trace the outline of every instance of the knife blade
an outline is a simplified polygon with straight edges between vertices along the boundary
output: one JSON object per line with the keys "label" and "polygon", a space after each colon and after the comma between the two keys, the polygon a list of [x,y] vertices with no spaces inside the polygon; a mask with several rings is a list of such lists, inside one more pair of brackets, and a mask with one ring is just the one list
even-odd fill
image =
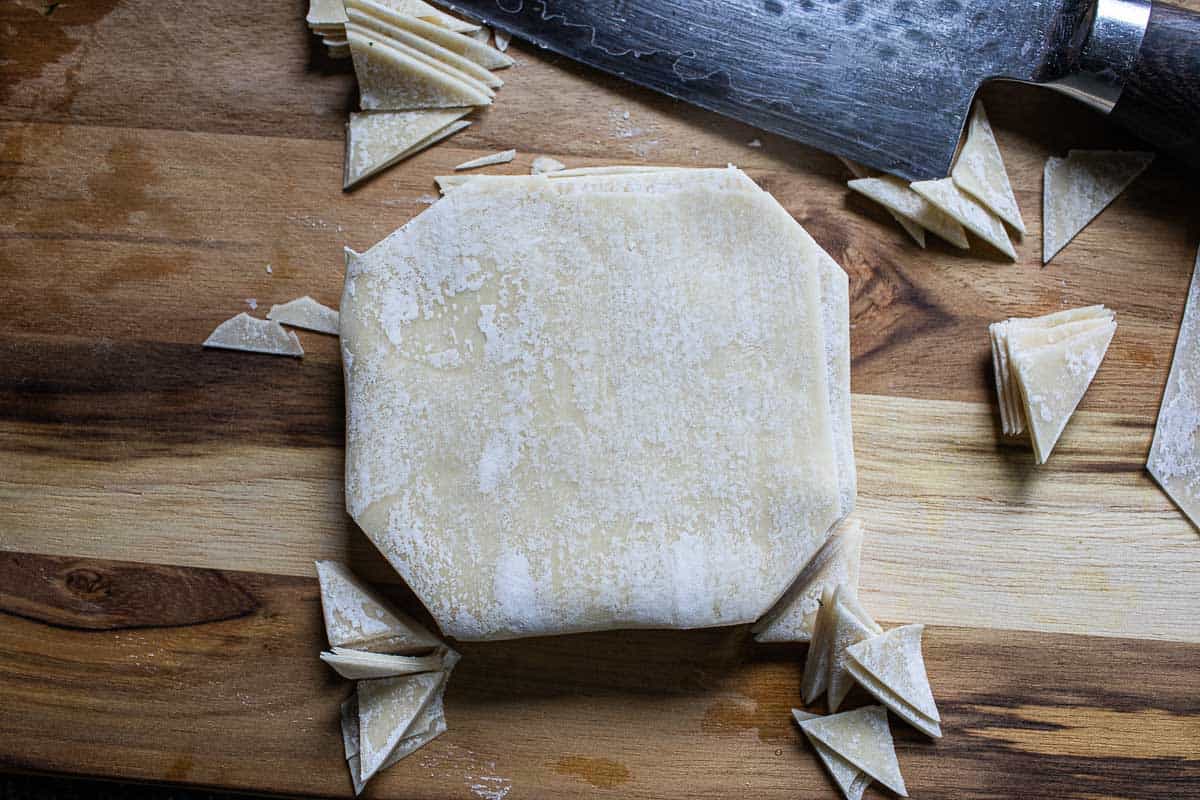
{"label": "knife blade", "polygon": [[1133,70],[1150,6],[1146,0],[1064,0],[1024,0],[1006,5],[992,0],[434,0],[441,5],[537,45],[676,98],[910,180],[944,177],[949,169],[976,90],[986,80],[998,78],[1050,84],[1106,111],[1112,108],[1126,74]]}

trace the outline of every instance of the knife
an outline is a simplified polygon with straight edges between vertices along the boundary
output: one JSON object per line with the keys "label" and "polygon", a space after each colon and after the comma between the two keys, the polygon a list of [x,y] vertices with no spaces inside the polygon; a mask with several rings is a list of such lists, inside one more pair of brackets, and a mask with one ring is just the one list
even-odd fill
{"label": "knife", "polygon": [[913,181],[947,176],[975,93],[985,80],[1003,79],[1042,84],[1072,96],[1111,117],[1151,143],[1191,163],[1200,163],[1200,15],[1147,0],[790,0],[434,0],[439,4],[560,54],[676,98]]}

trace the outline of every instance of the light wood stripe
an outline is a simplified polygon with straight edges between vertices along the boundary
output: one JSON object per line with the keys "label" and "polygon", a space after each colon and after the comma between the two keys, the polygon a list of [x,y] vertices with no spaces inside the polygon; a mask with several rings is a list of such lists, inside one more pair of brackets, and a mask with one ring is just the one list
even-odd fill
{"label": "light wood stripe", "polygon": [[[997,444],[992,408],[978,404],[856,395],[853,409],[860,493],[858,514],[867,525],[862,581],[865,602],[880,617],[940,624],[1200,642],[1200,551],[1195,532],[1140,468],[1152,431],[1111,413],[1078,413],[1047,467],[1036,469],[1027,447]],[[341,451],[334,447],[256,447],[251,435],[237,442],[209,442],[195,452],[97,461],[38,454],[32,443],[56,435],[53,427],[5,437],[16,453],[0,478],[2,550],[310,576],[314,558],[349,558],[376,578],[395,580],[342,509]]]}

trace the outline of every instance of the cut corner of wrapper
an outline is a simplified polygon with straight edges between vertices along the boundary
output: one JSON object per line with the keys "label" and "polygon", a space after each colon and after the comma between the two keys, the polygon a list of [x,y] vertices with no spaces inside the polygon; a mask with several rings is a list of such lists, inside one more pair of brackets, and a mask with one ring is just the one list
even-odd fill
{"label": "cut corner of wrapper", "polygon": [[283,328],[277,321],[260,319],[243,312],[219,324],[204,342],[203,347],[284,356],[301,357],[305,354],[296,334]]}
{"label": "cut corner of wrapper", "polygon": [[460,118],[471,112],[471,108],[402,111],[354,112],[347,123],[343,190],[348,190],[369,178],[470,126],[471,122]]}
{"label": "cut corner of wrapper", "polygon": [[280,324],[328,334],[337,335],[339,324],[337,311],[318,302],[310,296],[306,295],[283,304],[272,305],[266,318],[280,323]]}
{"label": "cut corner of wrapper", "polygon": [[386,767],[396,748],[406,738],[417,720],[432,701],[444,679],[443,673],[428,672],[419,674],[359,681],[357,685],[359,730],[359,756],[361,760],[361,780],[364,785],[379,771]]}
{"label": "cut corner of wrapper", "polygon": [[[921,638],[925,626],[917,624],[898,627],[850,646],[847,651],[852,666],[856,665],[888,690],[888,696],[876,695],[886,705],[893,707],[894,703],[887,700],[890,695],[931,724],[921,729],[933,736],[940,736],[940,717],[929,682],[921,647]],[[864,684],[868,691],[872,691],[872,686]]]}
{"label": "cut corner of wrapper", "polygon": [[918,194],[1011,260],[1016,261],[1016,252],[1001,219],[989,209],[963,190],[950,177],[937,180],[914,182],[909,186]]}
{"label": "cut corner of wrapper", "polygon": [[334,561],[316,561],[316,565],[321,591],[322,608],[330,646],[387,653],[415,654],[441,647],[443,643],[422,625],[392,605],[367,584],[351,572],[347,565]]}
{"label": "cut corner of wrapper", "polygon": [[798,721],[807,736],[821,742],[847,762],[900,796],[907,797],[907,792],[895,752],[893,739],[888,724],[887,711],[883,706],[873,705],[835,714]]}
{"label": "cut corner of wrapper", "polygon": [[1070,150],[1066,158],[1051,157],[1046,161],[1043,172],[1043,265],[1047,264],[1130,185],[1153,161],[1154,153],[1132,151]]}
{"label": "cut corner of wrapper", "polygon": [[855,682],[847,667],[849,657],[847,651],[849,646],[875,635],[878,627],[873,620],[860,618],[861,609],[852,600],[850,594],[840,587],[834,593],[830,640],[827,645],[828,649],[827,705],[831,712],[836,712]]}
{"label": "cut corner of wrapper", "polygon": [[1026,231],[999,148],[982,102],[976,100],[968,125],[966,138],[950,175],[955,184],[1023,236]]}
{"label": "cut corner of wrapper", "polygon": [[482,167],[502,164],[511,162],[514,158],[516,154],[516,149],[511,149],[482,156],[459,164],[454,167],[454,170],[459,171],[473,169]]}

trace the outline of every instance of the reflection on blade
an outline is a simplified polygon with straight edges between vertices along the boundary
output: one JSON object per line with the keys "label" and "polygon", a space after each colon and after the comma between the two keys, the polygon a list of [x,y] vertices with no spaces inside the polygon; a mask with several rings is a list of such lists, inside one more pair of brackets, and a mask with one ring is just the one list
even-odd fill
{"label": "reflection on blade", "polygon": [[1016,14],[989,0],[436,0],[440,4],[504,30],[540,46],[669,95],[911,180],[945,177],[976,88],[992,76],[1034,80],[1044,77],[1048,46],[1073,32],[1081,0],[1028,0]]}

